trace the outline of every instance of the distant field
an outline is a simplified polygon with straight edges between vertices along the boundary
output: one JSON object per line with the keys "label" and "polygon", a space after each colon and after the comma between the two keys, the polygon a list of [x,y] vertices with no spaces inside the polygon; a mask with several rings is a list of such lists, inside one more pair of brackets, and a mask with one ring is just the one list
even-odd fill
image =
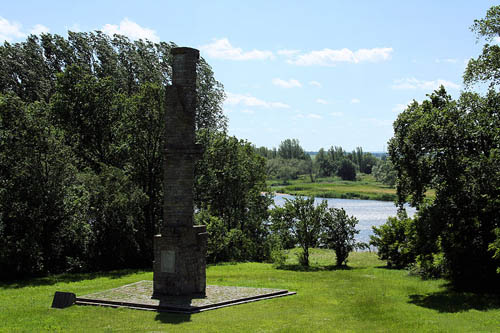
{"label": "distant field", "polygon": [[451,291],[446,288],[443,280],[422,280],[417,277],[408,275],[407,271],[389,269],[372,253],[350,253],[348,269],[338,269],[333,266],[334,254],[328,250],[312,250],[311,257],[312,268],[303,271],[297,264],[296,251],[291,252],[286,266],[282,269],[274,269],[271,264],[253,263],[224,264],[207,267],[207,283],[219,285],[280,288],[296,291],[297,295],[234,306],[191,315],[173,314],[126,309],[117,309],[86,306],[74,306],[64,309],[50,309],[54,291],[71,291],[81,295],[104,290],[142,280],[152,280],[151,271],[119,271],[97,274],[68,274],[13,283],[0,283],[0,332],[302,332],[498,332],[500,325],[500,300],[491,295],[481,295]]}
{"label": "distant field", "polygon": [[[320,197],[327,198],[362,199],[370,200],[393,201],[396,199],[396,191],[395,189],[376,181],[372,175],[361,174],[358,181],[344,181],[337,177],[320,178],[316,179],[314,183],[310,181],[310,177],[305,175],[296,180],[291,180],[289,185],[281,185],[279,180],[269,180],[268,184],[274,192],[283,193],[294,195],[299,195]],[[429,191],[426,196],[433,198],[433,192]]]}

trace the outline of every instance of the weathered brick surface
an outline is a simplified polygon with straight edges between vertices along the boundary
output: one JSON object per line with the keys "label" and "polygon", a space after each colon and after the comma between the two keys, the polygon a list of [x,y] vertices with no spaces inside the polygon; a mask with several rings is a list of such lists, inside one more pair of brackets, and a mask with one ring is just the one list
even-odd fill
{"label": "weathered brick surface", "polygon": [[154,295],[178,295],[205,294],[206,282],[205,272],[206,268],[206,251],[207,235],[205,226],[193,226],[193,194],[194,172],[195,163],[201,156],[201,147],[195,143],[196,78],[196,67],[199,57],[199,51],[191,48],[172,48],[173,60],[172,85],[167,87],[166,96],[166,113],[164,195],[164,224],[161,228],[161,234],[154,237]]}

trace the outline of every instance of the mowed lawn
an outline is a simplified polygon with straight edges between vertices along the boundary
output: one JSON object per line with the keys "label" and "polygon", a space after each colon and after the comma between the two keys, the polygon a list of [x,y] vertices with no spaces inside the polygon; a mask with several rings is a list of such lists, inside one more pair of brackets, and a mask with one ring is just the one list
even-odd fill
{"label": "mowed lawn", "polygon": [[141,271],[120,271],[108,273],[75,275],[62,275],[26,281],[20,283],[0,284],[0,332],[76,331],[81,332],[324,332],[500,332],[500,299],[496,296],[448,291],[443,280],[422,281],[417,277],[408,275],[407,271],[386,269],[373,253],[351,253],[348,269],[335,269],[333,252],[326,250],[312,250],[312,269],[305,271],[296,265],[295,253],[290,254],[288,265],[285,269],[274,269],[271,264],[253,263],[241,263],[210,266],[207,270],[208,284],[239,286],[282,288],[297,292],[297,295],[245,304],[189,315],[170,314],[136,310],[83,306],[74,306],[64,309],[50,309],[54,291],[69,291],[82,295],[119,286],[141,280],[152,279],[152,273]]}

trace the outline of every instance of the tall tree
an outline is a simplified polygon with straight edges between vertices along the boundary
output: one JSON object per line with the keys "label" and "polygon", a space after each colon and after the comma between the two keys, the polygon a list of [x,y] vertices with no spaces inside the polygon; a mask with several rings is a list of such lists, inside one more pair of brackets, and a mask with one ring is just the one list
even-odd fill
{"label": "tall tree", "polygon": [[300,144],[298,139],[286,139],[280,143],[278,150],[278,156],[284,159],[305,159],[306,157],[305,151],[303,149]]}
{"label": "tall tree", "polygon": [[[56,35],[29,36],[25,42],[0,46],[0,89],[1,103],[0,114],[3,136],[0,145],[2,186],[0,195],[5,195],[0,204],[0,271],[34,273],[44,273],[69,269],[98,269],[116,267],[147,265],[152,255],[151,240],[162,217],[161,183],[164,122],[164,87],[171,82],[171,49],[176,44],[138,40],[133,42],[124,36],[116,35],[112,38],[98,31],[93,33],[69,33],[67,38]],[[198,66],[196,128],[200,131],[217,132],[226,129],[226,119],[222,113],[223,87],[215,78],[210,67],[202,58]],[[12,268],[12,254],[19,249],[27,259],[23,261],[22,270]],[[32,247],[20,246],[24,236],[37,238]],[[55,242],[52,238],[62,234],[69,239],[65,241]],[[19,160],[18,165],[10,165],[13,157]],[[11,206],[6,204],[10,200],[19,202]],[[16,138],[12,144],[8,144],[8,138]],[[10,116],[18,113],[14,122]],[[21,190],[30,190],[21,196]],[[43,219],[35,217],[43,213]]]}
{"label": "tall tree", "polygon": [[[493,258],[493,253],[489,250],[496,238],[495,229],[500,228],[500,219],[497,213],[500,209],[498,198],[500,197],[500,94],[492,90],[484,97],[471,93],[464,93],[458,101],[453,101],[442,86],[421,104],[415,102],[399,115],[394,125],[395,136],[389,141],[389,154],[398,176],[397,191],[400,206],[409,199],[421,211],[415,224],[421,245],[419,251],[421,261],[433,260],[432,254],[443,250],[445,258],[446,269],[452,282],[461,287],[493,286],[497,280],[496,268],[500,267],[500,263]],[[436,199],[431,203],[426,203],[424,193],[429,187],[436,190]]]}
{"label": "tall tree", "polygon": [[[486,43],[483,47],[482,54],[475,58],[471,58],[468,63],[464,75],[464,82],[469,88],[475,83],[483,82],[489,83],[490,88],[498,87],[500,83],[500,46],[496,43],[492,44]],[[485,38],[487,42],[492,42],[500,36],[500,6],[492,6],[487,12],[485,18],[477,20],[475,20],[471,30],[476,33],[478,40]]]}
{"label": "tall tree", "polygon": [[226,241],[227,245],[219,255],[219,260],[261,260],[267,256],[263,246],[267,238],[268,230],[264,223],[268,217],[268,207],[272,201],[271,196],[262,192],[267,192],[265,159],[257,154],[249,142],[230,137],[222,132],[201,131],[198,135],[199,140],[206,143],[203,157],[196,166],[195,195],[195,205],[199,208],[220,219],[223,224],[224,233],[229,237]]}

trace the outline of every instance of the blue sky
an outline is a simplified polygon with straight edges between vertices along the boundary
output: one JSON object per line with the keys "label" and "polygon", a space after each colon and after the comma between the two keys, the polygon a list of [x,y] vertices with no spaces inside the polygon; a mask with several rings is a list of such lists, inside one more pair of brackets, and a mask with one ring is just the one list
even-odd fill
{"label": "blue sky", "polygon": [[487,9],[499,3],[484,0],[464,1],[271,1],[113,1],[96,1],[3,1],[0,11],[0,41],[18,42],[24,40],[27,34],[45,32],[66,35],[67,30],[78,31],[102,30],[110,34],[122,33],[133,39],[146,38],[155,41],[172,41],[179,45],[199,48],[202,55],[213,68],[216,78],[224,85],[227,96],[223,109],[229,120],[229,134],[248,140],[257,146],[277,147],[282,140],[295,137],[307,151],[338,145],[349,151],[360,145],[366,151],[382,151],[392,134],[392,122],[412,99],[421,100],[441,83],[456,98],[463,88],[462,75],[468,59],[479,55],[482,46],[469,29],[475,19],[483,18]]}

